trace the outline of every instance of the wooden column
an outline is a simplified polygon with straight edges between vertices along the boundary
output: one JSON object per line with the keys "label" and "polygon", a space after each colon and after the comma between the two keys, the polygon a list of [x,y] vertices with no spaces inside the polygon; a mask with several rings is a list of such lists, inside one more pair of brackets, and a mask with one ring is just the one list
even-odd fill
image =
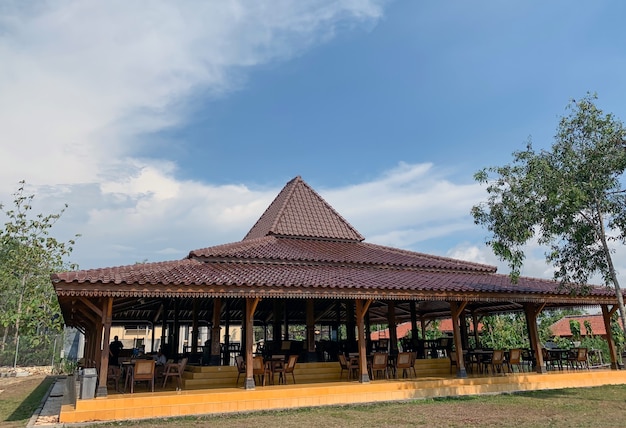
{"label": "wooden column", "polygon": [[222,298],[215,298],[213,302],[213,311],[211,331],[211,345],[209,365],[217,366],[220,365],[220,326],[221,314]]}
{"label": "wooden column", "polygon": [[475,343],[475,347],[477,348],[481,347],[480,343],[479,326],[480,319],[482,319],[482,317],[479,318],[475,313],[472,313],[472,321],[474,333]]}
{"label": "wooden column", "polygon": [[365,332],[365,327],[364,318],[373,300],[365,300],[357,299],[355,303],[356,315],[356,321],[358,333],[357,341],[359,356],[359,382],[364,383],[368,383],[370,382],[367,366]]}
{"label": "wooden column", "polygon": [[466,371],[461,337],[459,319],[467,304],[467,302],[456,302],[453,301],[449,302],[450,306],[453,331],[453,337],[455,349],[457,365],[457,378],[467,378],[467,373]]}
{"label": "wooden column", "polygon": [[615,370],[619,369],[617,351],[612,333],[611,326],[611,318],[612,316],[618,308],[617,304],[611,307],[610,309],[608,305],[601,305],[606,334],[607,341],[609,350],[609,355],[611,362],[611,369]]}
{"label": "wooden column", "polygon": [[173,358],[172,351],[169,346],[169,344],[167,340],[168,334],[167,330],[168,326],[169,302],[170,304],[169,299],[164,299],[162,303],[163,307],[161,329],[162,327],[160,348],[167,358]]}
{"label": "wooden column", "polygon": [[413,351],[414,353],[416,351],[418,336],[419,338],[419,333],[417,313],[416,302],[411,300],[410,305],[411,326],[411,330]]}
{"label": "wooden column", "polygon": [[463,349],[468,349],[468,328],[466,316],[464,311],[460,314],[459,318],[460,326],[461,341],[462,343]]}
{"label": "wooden column", "polygon": [[537,328],[537,318],[539,314],[545,306],[545,304],[536,305],[531,303],[524,303],[524,309],[527,322],[529,337],[529,341],[532,349],[535,355],[535,361],[536,365],[534,369],[538,373],[546,373],[547,371],[543,363],[543,356],[541,350],[542,347]]}
{"label": "wooden column", "polygon": [[[223,349],[223,358],[222,365],[226,366],[230,365],[230,354],[229,350],[230,344],[230,310],[231,300],[227,298],[226,302],[225,315],[225,331]],[[245,315],[245,309],[244,311],[244,317]]]}
{"label": "wooden column", "polygon": [[174,316],[173,339],[173,354],[177,359],[178,355],[180,346],[180,332],[179,309],[179,298],[174,299]]}
{"label": "wooden column", "polygon": [[282,301],[274,298],[273,303],[272,329],[272,340],[274,349],[280,349],[280,344],[282,340],[282,327],[281,323],[282,315]]}
{"label": "wooden column", "polygon": [[365,335],[366,347],[366,351],[368,354],[371,353],[372,349],[371,334],[371,325],[370,320],[369,311],[366,311],[364,320],[365,322]]}
{"label": "wooden column", "polygon": [[260,298],[246,298],[245,317],[245,325],[244,327],[246,331],[245,337],[246,337],[245,347],[246,373],[246,377],[244,386],[246,390],[255,389],[255,386],[253,370],[253,351],[252,353],[254,338],[253,332],[254,318],[254,314]]}
{"label": "wooden column", "polygon": [[110,332],[112,320],[112,311],[113,297],[108,297],[104,299],[102,310],[102,322],[104,331],[103,334],[103,349],[100,358],[99,385],[96,392],[96,397],[107,397],[107,379],[109,360],[109,354]]}
{"label": "wooden column", "polygon": [[346,328],[346,332],[347,348],[348,352],[355,352],[358,348],[358,344],[356,343],[355,330],[355,303],[352,301],[346,301],[346,318],[345,322]]}
{"label": "wooden column", "polygon": [[317,357],[315,349],[315,303],[313,299],[306,299],[306,322],[307,344],[307,361],[312,362],[317,360]]}
{"label": "wooden column", "polygon": [[390,340],[390,344],[389,353],[394,356],[398,354],[398,345],[397,330],[395,310],[395,304],[392,300],[387,303],[388,307],[388,327]]}
{"label": "wooden column", "polygon": [[195,357],[198,351],[199,326],[198,325],[198,307],[199,301],[196,297],[193,299],[192,320],[192,325],[191,354]]}

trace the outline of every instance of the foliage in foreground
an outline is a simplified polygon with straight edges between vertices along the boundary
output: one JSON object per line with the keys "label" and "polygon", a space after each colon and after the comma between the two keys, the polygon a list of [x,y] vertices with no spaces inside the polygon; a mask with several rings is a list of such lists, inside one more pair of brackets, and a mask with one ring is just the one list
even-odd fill
{"label": "foliage in foreground", "polygon": [[57,213],[32,215],[34,195],[26,194],[26,184],[22,181],[14,196],[13,206],[9,209],[0,204],[0,211],[7,218],[0,232],[0,301],[2,305],[0,312],[0,325],[2,332],[0,339],[0,350],[4,349],[8,336],[13,336],[16,344],[20,335],[45,336],[49,332],[59,333],[62,327],[62,320],[57,299],[50,281],[50,274],[57,271],[72,269],[76,267],[65,262],[65,258],[71,254],[75,241],[62,242],[51,236],[51,229],[61,217],[67,205]]}
{"label": "foliage in foreground", "polygon": [[596,97],[589,94],[581,100],[571,102],[569,106],[570,113],[561,118],[551,150],[536,151],[529,142],[525,150],[513,152],[513,162],[505,166],[486,168],[475,174],[476,181],[487,185],[488,200],[472,208],[472,214],[476,223],[485,227],[491,233],[487,242],[497,256],[509,264],[513,281],[519,277],[525,256],[524,246],[533,239],[546,248],[545,259],[555,267],[555,278],[572,293],[587,293],[589,277],[598,273],[606,285],[615,288],[623,326],[626,331],[626,315],[620,287],[612,257],[616,245],[626,244],[626,189],[622,188],[626,163],[626,130],[623,124],[612,115],[603,113],[595,104]]}

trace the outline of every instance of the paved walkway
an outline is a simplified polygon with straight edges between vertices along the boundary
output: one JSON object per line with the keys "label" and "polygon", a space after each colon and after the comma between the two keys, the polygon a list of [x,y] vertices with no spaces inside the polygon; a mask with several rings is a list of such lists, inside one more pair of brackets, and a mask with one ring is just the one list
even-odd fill
{"label": "paved walkway", "polygon": [[58,378],[52,386],[47,396],[42,400],[42,404],[34,413],[26,427],[41,426],[62,426],[59,422],[59,417],[66,386],[66,378]]}

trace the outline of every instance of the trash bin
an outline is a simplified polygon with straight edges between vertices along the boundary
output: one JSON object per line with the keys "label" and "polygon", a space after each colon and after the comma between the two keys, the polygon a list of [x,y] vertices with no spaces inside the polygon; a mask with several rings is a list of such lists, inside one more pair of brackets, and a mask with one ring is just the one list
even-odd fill
{"label": "trash bin", "polygon": [[96,387],[97,379],[97,372],[96,368],[84,368],[82,371],[82,375],[80,381],[80,399],[93,399],[95,396]]}

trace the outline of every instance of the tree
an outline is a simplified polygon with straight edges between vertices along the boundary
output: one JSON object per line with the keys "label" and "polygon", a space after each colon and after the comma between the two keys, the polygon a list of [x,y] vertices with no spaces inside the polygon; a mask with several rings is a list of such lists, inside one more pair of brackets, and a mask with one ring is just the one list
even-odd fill
{"label": "tree", "polygon": [[551,150],[536,152],[529,141],[525,150],[513,152],[513,163],[504,166],[486,168],[476,173],[474,179],[487,185],[488,200],[471,208],[475,223],[486,227],[490,234],[487,243],[498,257],[510,264],[512,281],[517,281],[525,257],[524,246],[535,237],[540,245],[549,247],[545,259],[555,267],[554,278],[573,293],[587,293],[589,277],[599,273],[605,284],[615,288],[623,327],[626,331],[626,317],[622,293],[612,258],[616,244],[624,244],[626,240],[626,191],[621,187],[626,164],[626,131],[623,124],[611,114],[605,114],[595,106],[596,95],[587,94],[581,101],[572,100],[568,106],[569,114],[561,118]]}
{"label": "tree", "polygon": [[9,330],[16,338],[25,327],[31,333],[49,329],[60,329],[61,324],[60,310],[50,280],[50,274],[55,271],[75,269],[76,266],[65,262],[64,258],[70,254],[75,243],[74,238],[64,243],[50,236],[50,231],[66,209],[67,205],[58,213],[43,215],[29,216],[34,195],[25,195],[25,182],[22,181],[14,195],[14,207],[7,210],[0,204],[0,210],[7,218],[4,229],[0,230],[0,295],[3,309],[0,313],[0,322],[4,329],[2,344],[6,343]]}

